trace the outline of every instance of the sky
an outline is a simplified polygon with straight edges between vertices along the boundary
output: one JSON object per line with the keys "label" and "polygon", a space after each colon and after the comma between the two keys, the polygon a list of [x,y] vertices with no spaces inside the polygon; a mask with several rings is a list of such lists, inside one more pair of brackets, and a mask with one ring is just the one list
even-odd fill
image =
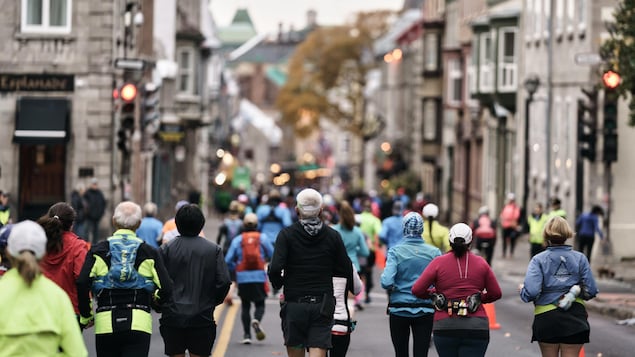
{"label": "sky", "polygon": [[404,0],[211,0],[212,14],[217,26],[222,27],[229,25],[237,8],[247,8],[258,33],[277,33],[278,23],[282,22],[284,30],[288,30],[291,23],[296,30],[306,27],[306,12],[311,9],[317,11],[317,23],[323,25],[343,24],[357,12],[382,9],[399,10],[403,7]]}

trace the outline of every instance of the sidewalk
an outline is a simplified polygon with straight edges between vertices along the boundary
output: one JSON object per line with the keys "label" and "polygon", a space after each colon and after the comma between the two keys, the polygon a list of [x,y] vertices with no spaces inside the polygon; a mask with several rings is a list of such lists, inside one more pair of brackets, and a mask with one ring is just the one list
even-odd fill
{"label": "sidewalk", "polygon": [[[600,292],[596,298],[586,302],[587,309],[619,320],[635,318],[635,261],[627,261],[617,262],[610,258],[605,258],[596,254],[592,256],[591,268]],[[512,277],[516,280],[524,278],[529,260],[529,242],[521,236],[518,240],[513,258],[502,259],[502,242],[497,240],[493,262],[493,270],[499,276],[507,276]],[[613,277],[604,276],[600,278],[599,269],[604,266],[609,267],[614,273]]]}

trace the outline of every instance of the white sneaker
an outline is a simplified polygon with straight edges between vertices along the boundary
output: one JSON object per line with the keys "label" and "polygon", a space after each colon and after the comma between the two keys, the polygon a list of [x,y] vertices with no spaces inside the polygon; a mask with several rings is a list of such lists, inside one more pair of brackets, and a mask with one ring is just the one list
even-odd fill
{"label": "white sneaker", "polygon": [[246,337],[239,343],[244,344],[251,344],[252,342],[250,338],[248,337]]}
{"label": "white sneaker", "polygon": [[251,325],[253,328],[256,334],[256,338],[260,341],[265,339],[266,335],[260,326],[260,322],[258,320],[254,319],[253,319],[251,323]]}

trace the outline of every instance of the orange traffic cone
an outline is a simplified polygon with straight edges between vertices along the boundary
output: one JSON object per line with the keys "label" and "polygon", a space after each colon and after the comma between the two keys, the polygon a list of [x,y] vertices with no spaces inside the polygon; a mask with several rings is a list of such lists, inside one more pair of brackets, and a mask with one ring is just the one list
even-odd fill
{"label": "orange traffic cone", "polygon": [[579,353],[579,357],[585,357],[585,354],[584,347],[582,347]]}
{"label": "orange traffic cone", "polygon": [[501,325],[496,321],[496,315],[494,303],[489,303],[487,304],[483,304],[483,306],[488,317],[489,323],[489,328],[493,330],[501,329]]}

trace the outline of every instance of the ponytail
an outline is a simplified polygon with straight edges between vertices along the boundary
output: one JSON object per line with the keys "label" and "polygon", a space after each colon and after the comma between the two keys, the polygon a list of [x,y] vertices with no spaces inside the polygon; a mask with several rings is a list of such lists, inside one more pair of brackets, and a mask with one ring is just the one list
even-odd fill
{"label": "ponytail", "polygon": [[464,239],[462,238],[455,238],[455,242],[454,243],[450,242],[451,250],[455,256],[455,257],[459,258],[466,254],[469,250],[470,248],[470,244],[466,244]]}
{"label": "ponytail", "polygon": [[431,244],[433,240],[432,229],[432,222],[434,218],[431,216],[429,217],[428,218],[428,231],[430,236],[431,242],[430,242]]}
{"label": "ponytail", "polygon": [[37,223],[41,225],[44,230],[46,234],[47,239],[46,248],[47,253],[56,253],[61,251],[63,247],[63,240],[62,238],[64,230],[64,227],[63,223],[58,216],[50,217],[46,215],[38,219]]}
{"label": "ponytail", "polygon": [[35,256],[32,252],[28,251],[22,251],[18,257],[12,259],[14,268],[18,271],[20,275],[28,286],[30,287],[35,279],[40,273],[40,268]]}

